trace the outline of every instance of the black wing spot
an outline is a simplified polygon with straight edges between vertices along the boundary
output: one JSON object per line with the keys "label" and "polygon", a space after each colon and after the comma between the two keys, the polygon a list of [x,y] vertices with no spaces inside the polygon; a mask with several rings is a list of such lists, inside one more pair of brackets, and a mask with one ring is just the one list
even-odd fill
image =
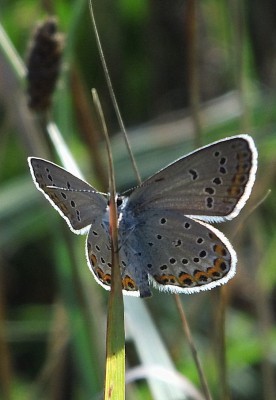
{"label": "black wing spot", "polygon": [[212,197],[208,197],[206,200],[206,204],[207,208],[213,208],[214,199]]}
{"label": "black wing spot", "polygon": [[205,193],[212,195],[215,193],[215,189],[211,188],[212,187],[208,187],[204,189],[205,191]]}
{"label": "black wing spot", "polygon": [[80,212],[79,210],[76,210],[77,217],[78,221],[81,221]]}
{"label": "black wing spot", "polygon": [[196,180],[198,178],[198,174],[196,170],[192,169],[190,169],[189,172],[190,176],[191,174],[192,180]]}
{"label": "black wing spot", "polygon": [[246,172],[250,170],[251,164],[247,163],[244,163],[242,166],[243,170]]}
{"label": "black wing spot", "polygon": [[223,271],[227,270],[227,266],[225,262],[221,262],[220,265],[220,269]]}
{"label": "black wing spot", "polygon": [[183,280],[183,284],[188,286],[192,286],[193,282],[191,278],[186,278]]}
{"label": "black wing spot", "polygon": [[217,185],[221,185],[222,183],[222,179],[219,177],[217,177],[213,179],[213,183]]}
{"label": "black wing spot", "polygon": [[199,253],[199,257],[203,258],[206,257],[207,254],[205,250],[203,250]]}

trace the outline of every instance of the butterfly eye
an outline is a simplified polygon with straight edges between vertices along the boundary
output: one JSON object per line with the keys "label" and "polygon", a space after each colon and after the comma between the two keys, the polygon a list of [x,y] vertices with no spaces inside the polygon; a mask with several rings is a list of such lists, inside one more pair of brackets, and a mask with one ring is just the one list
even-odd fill
{"label": "butterfly eye", "polygon": [[121,206],[123,202],[122,197],[118,196],[117,201],[117,207],[120,207]]}

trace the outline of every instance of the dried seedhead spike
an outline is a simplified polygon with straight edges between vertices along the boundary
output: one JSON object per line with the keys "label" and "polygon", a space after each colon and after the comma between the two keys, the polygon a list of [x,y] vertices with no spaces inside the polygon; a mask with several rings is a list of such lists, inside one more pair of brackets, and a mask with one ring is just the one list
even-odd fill
{"label": "dried seedhead spike", "polygon": [[58,32],[57,20],[53,17],[49,17],[36,27],[30,47],[27,62],[27,81],[28,105],[32,110],[39,111],[47,111],[51,104],[51,99],[59,73],[64,42],[62,34]]}

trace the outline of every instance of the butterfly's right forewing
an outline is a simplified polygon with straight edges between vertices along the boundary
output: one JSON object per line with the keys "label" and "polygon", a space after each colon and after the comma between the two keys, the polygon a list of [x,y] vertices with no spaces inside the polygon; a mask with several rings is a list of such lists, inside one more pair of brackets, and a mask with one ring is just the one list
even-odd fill
{"label": "butterfly's right forewing", "polygon": [[37,187],[45,196],[67,222],[71,230],[78,234],[88,230],[84,228],[89,227],[95,218],[103,217],[107,206],[107,199],[87,183],[76,177],[57,165],[39,158],[30,157],[28,160],[33,179]]}

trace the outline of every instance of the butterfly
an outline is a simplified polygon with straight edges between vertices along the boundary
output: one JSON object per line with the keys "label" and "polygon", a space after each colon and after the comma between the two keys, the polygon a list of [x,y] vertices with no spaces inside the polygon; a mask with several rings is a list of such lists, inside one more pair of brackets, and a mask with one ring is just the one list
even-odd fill
{"label": "butterfly", "polygon": [[[160,290],[176,293],[192,293],[213,288],[226,282],[235,275],[237,259],[234,249],[222,232],[210,225],[211,222],[220,222],[231,219],[237,216],[249,197],[254,183],[257,167],[257,152],[253,139],[248,135],[238,135],[212,143],[178,159],[123,195],[117,195],[118,225],[118,247],[123,294],[150,297],[152,285]],[[78,178],[55,164],[40,158],[29,157],[28,161],[34,183],[67,222],[71,230],[76,233],[88,233],[86,243],[86,256],[89,267],[98,283],[109,290],[111,285],[111,241],[109,227],[109,195],[101,193],[86,182]]]}

